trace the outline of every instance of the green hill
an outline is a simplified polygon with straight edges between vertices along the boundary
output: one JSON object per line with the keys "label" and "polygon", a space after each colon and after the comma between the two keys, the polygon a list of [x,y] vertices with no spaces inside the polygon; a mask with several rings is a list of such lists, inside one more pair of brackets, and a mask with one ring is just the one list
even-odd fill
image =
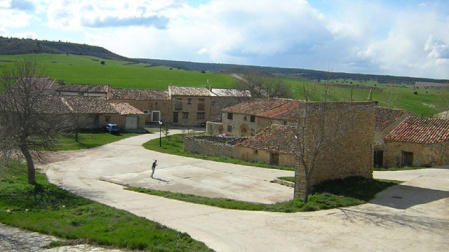
{"label": "green hill", "polygon": [[128,59],[108,51],[100,47],[62,42],[54,42],[26,39],[0,38],[0,69],[9,66],[16,60],[27,58],[36,60],[46,68],[49,77],[69,83],[92,84],[108,84],[117,88],[133,88],[166,90],[168,85],[191,86],[197,87],[209,85],[222,88],[231,88],[238,80],[229,75],[234,73],[243,74],[255,72],[278,77],[289,83],[295,92],[297,99],[304,99],[304,89],[311,91],[313,100],[349,101],[367,101],[371,90],[373,100],[378,101],[380,106],[405,109],[418,115],[427,116],[449,109],[448,99],[449,93],[448,89],[415,89],[412,84],[416,81],[437,82],[447,83],[447,80],[436,80],[432,79],[362,74],[334,73],[312,70],[219,64],[200,63],[164,60],[138,59]]}
{"label": "green hill", "polygon": [[183,86],[193,86],[197,87],[209,85],[216,87],[232,87],[237,80],[230,76],[223,74],[218,74],[209,72],[189,71],[162,66],[155,66],[145,63],[137,63],[133,62],[103,59],[91,56],[82,56],[62,54],[25,54],[21,55],[0,55],[0,68],[10,66],[12,62],[21,59],[32,59],[37,61],[44,66],[49,77],[58,80],[62,80],[67,83],[90,84],[108,84],[116,88],[129,88],[166,90],[169,84]]}
{"label": "green hill", "polygon": [[129,61],[135,61],[118,55],[113,53],[101,47],[88,45],[84,44],[80,44],[58,41],[60,42],[41,40],[26,39],[10,38],[0,37],[0,55],[32,54],[48,53],[51,54],[64,54],[83,55],[87,55],[97,57],[104,59],[120,60]]}

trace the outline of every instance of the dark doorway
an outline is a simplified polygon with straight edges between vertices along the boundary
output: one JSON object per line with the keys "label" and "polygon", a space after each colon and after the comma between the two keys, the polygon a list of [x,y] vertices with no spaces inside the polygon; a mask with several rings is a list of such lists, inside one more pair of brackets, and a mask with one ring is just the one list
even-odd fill
{"label": "dark doorway", "polygon": [[413,166],[413,153],[411,152],[407,152],[403,151],[402,154],[402,166],[407,166],[409,167]]}
{"label": "dark doorway", "polygon": [[374,153],[374,167],[377,168],[382,167],[383,165],[383,150],[375,150]]}
{"label": "dark doorway", "polygon": [[173,123],[178,123],[178,112],[173,112]]}
{"label": "dark doorway", "polygon": [[279,165],[279,154],[271,153],[270,156],[270,164],[275,165]]}

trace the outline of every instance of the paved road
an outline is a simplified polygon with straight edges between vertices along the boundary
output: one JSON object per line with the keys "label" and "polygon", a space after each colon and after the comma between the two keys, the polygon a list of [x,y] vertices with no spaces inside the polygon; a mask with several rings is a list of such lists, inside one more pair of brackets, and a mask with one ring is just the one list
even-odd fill
{"label": "paved road", "polygon": [[[142,148],[140,144],[159,136],[148,134],[131,138],[90,150],[59,153],[52,162],[42,167],[46,172],[51,182],[80,195],[111,206],[125,210],[180,231],[187,233],[216,251],[431,251],[449,251],[449,168],[439,168],[402,172],[376,172],[375,177],[407,181],[380,194],[371,203],[360,206],[307,213],[274,213],[228,210],[151,196],[123,190],[123,184],[161,189],[232,198],[258,202],[274,202],[289,199],[292,195],[292,189],[269,182],[276,177],[292,175],[292,172],[272,170],[185,158],[152,152]],[[155,179],[149,177],[153,158],[158,159],[159,165],[156,170]]]}

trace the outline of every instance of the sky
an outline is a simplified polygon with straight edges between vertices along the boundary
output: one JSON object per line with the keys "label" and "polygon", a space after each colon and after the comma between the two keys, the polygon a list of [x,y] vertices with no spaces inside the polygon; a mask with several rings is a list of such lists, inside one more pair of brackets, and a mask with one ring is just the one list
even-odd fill
{"label": "sky", "polygon": [[279,67],[300,68],[326,71],[449,79],[449,1],[445,0],[237,0],[36,0],[0,0],[0,36],[79,43],[100,46],[125,57],[174,60],[213,63],[223,63]]}

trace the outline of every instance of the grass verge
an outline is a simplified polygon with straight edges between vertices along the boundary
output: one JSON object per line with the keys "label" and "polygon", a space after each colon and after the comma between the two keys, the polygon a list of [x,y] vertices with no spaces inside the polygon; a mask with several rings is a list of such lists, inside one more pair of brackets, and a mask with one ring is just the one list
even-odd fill
{"label": "grass verge", "polygon": [[365,203],[374,198],[376,194],[391,186],[399,184],[401,182],[393,181],[372,180],[359,177],[350,177],[350,178],[328,181],[317,186],[314,191],[309,197],[309,201],[306,205],[301,199],[297,199],[273,204],[267,204],[253,203],[221,198],[211,198],[187,194],[140,188],[127,188],[130,190],[157,196],[199,204],[201,204],[229,209],[247,210],[254,211],[285,212],[287,213],[294,212],[314,211],[341,207],[345,207],[357,205]]}
{"label": "grass verge", "polygon": [[176,134],[174,135],[170,135],[166,137],[162,137],[162,143],[160,148],[159,143],[159,139],[155,139],[150,141],[143,144],[143,147],[149,150],[175,155],[213,161],[236,164],[253,166],[273,169],[286,170],[294,170],[294,167],[289,167],[270,165],[264,163],[248,162],[237,159],[226,157],[221,157],[209,156],[185,152],[183,148],[183,139],[186,134]]}
{"label": "grass verge", "polygon": [[[204,244],[194,240],[187,234],[177,232],[159,224],[123,211],[94,202],[65,191],[49,183],[44,174],[36,173],[38,187],[27,184],[26,167],[17,163],[0,164],[0,222],[9,225],[21,228],[72,240],[79,240],[92,244],[137,250],[164,251],[211,251]],[[60,246],[66,244],[58,242],[52,246]]]}
{"label": "grass verge", "polygon": [[111,134],[104,132],[101,130],[94,131],[87,131],[78,134],[78,141],[75,140],[75,134],[66,134],[60,135],[59,140],[55,147],[58,150],[76,150],[92,148],[100,146],[117,141],[130,137],[139,135],[135,133],[129,133]]}
{"label": "grass verge", "polygon": [[382,167],[374,168],[374,171],[401,171],[412,170],[425,169],[430,167],[410,167],[406,166],[404,167],[387,167],[389,168]]}

